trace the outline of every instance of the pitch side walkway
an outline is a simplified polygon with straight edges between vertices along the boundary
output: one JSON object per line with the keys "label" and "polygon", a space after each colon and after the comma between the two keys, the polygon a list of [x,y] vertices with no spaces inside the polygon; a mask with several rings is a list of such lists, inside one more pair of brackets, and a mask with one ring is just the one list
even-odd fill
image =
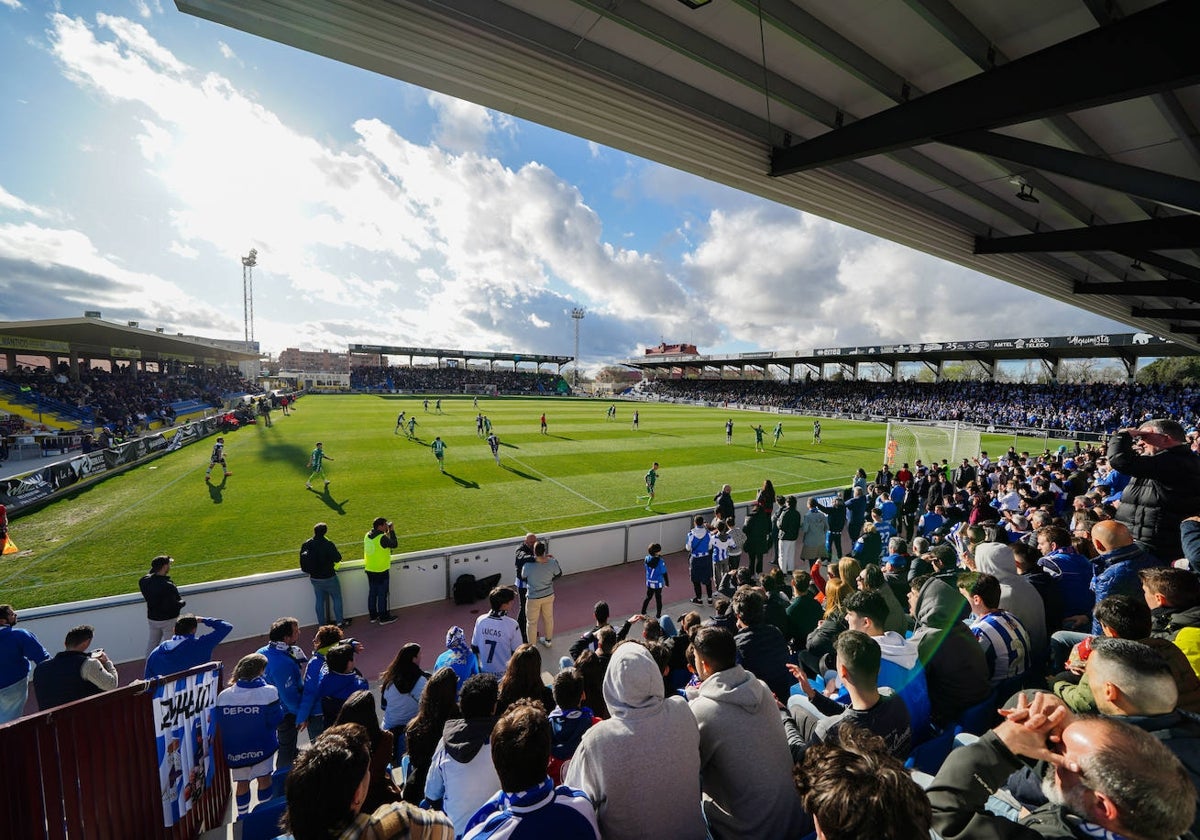
{"label": "pitch side walkway", "polygon": [[[345,603],[345,613],[355,618],[346,633],[364,644],[366,650],[356,658],[356,666],[370,682],[373,689],[377,689],[379,676],[403,644],[414,641],[422,646],[421,665],[429,671],[444,648],[446,629],[458,624],[470,635],[476,619],[489,610],[485,599],[470,605],[457,605],[445,600],[394,611],[399,620],[388,626],[372,625],[362,613],[366,604]],[[557,662],[579,635],[593,626],[592,607],[597,600],[608,600],[615,626],[639,610],[645,593],[644,568],[640,560],[622,565],[560,577],[555,586],[555,637],[552,649],[541,648],[547,678],[557,672]],[[713,614],[713,607],[691,605],[692,590],[688,574],[686,554],[681,551],[666,556],[671,584],[664,592],[664,612],[675,618],[693,608],[707,617]],[[265,603],[260,635],[220,645],[216,652],[229,672],[239,658],[264,646],[270,623],[279,616]],[[144,662],[139,660],[118,666],[121,686],[142,677]],[[301,646],[310,653],[315,627],[313,616],[306,614],[296,616],[302,623]],[[560,562],[569,569],[570,557],[560,557]],[[36,710],[31,698],[27,711]]]}

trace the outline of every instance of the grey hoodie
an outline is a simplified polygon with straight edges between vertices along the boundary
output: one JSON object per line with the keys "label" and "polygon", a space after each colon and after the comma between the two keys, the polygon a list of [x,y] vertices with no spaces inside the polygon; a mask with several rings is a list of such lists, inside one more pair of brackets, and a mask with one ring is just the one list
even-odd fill
{"label": "grey hoodie", "polygon": [[688,690],[689,703],[699,726],[704,811],[714,840],[738,838],[797,838],[812,830],[792,780],[792,758],[774,696],[768,687],[739,664],[709,676],[699,687]]}
{"label": "grey hoodie", "polygon": [[995,576],[1001,584],[1000,607],[1012,613],[1021,623],[1030,636],[1031,649],[1040,661],[1048,647],[1047,631],[1043,599],[1031,582],[1017,572],[1015,558],[1011,549],[1006,545],[995,543],[984,543],[975,547],[974,554],[977,571]]}
{"label": "grey hoodie", "polygon": [[700,804],[700,736],[695,718],[682,697],[664,698],[663,676],[646,648],[630,641],[616,647],[604,678],[603,693],[612,717],[589,728],[564,774],[564,784],[586,791],[597,808],[601,836],[608,840],[642,840],[647,837],[681,840],[703,840],[707,834]]}

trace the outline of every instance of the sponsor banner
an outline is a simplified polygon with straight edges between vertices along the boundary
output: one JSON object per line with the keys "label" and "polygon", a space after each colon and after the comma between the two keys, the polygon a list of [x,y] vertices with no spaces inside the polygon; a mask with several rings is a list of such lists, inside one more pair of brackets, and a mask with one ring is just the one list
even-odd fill
{"label": "sponsor banner", "polygon": [[137,348],[130,348],[110,347],[110,355],[115,358],[140,359],[142,356],[142,351]]}
{"label": "sponsor banner", "polygon": [[[1013,350],[1067,349],[1089,347],[1164,346],[1173,342],[1148,333],[1120,333],[1042,337],[1031,337],[970,341],[956,341],[937,343],[920,343],[816,349],[812,354],[817,357],[888,355],[912,355],[934,353],[977,352]],[[751,354],[740,354],[744,357]]]}
{"label": "sponsor banner", "polygon": [[164,680],[155,689],[153,704],[157,758],[164,826],[171,827],[179,821],[212,785],[214,772],[212,753],[216,696],[220,689],[221,668],[215,668],[175,680]]}
{"label": "sponsor banner", "polygon": [[61,353],[69,353],[70,345],[66,342],[36,339],[10,335],[0,335],[0,348],[15,350],[38,351]]}
{"label": "sponsor banner", "polygon": [[107,469],[103,451],[93,451],[74,458],[69,462],[76,473],[77,478],[81,480],[95,474],[103,472]]}

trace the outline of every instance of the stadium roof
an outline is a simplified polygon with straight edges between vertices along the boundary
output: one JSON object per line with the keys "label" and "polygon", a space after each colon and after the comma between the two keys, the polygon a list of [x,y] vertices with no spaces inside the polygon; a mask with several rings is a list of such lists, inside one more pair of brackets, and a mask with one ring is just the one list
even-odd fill
{"label": "stadium roof", "polygon": [[1199,2],[1185,0],[610,0],[175,0],[189,13],[541,123],[882,236],[1200,350],[1200,129]]}
{"label": "stadium roof", "polygon": [[193,337],[167,334],[147,329],[103,321],[98,318],[76,318],[11,322],[0,322],[0,352],[5,351],[31,355],[53,353],[107,359],[111,358],[174,361],[206,365],[235,365],[240,361],[259,360],[259,354],[212,343]]}
{"label": "stadium roof", "polygon": [[567,356],[530,353],[516,353],[402,346],[374,345],[355,343],[349,345],[349,353],[354,354],[374,354],[382,356],[404,356],[425,358],[474,360],[503,361],[517,363],[555,364],[561,366],[573,361],[573,357]]}
{"label": "stadium roof", "polygon": [[929,343],[859,345],[848,347],[749,352],[727,355],[683,354],[651,354],[626,360],[621,364],[640,369],[688,369],[809,365],[876,363],[886,365],[910,362],[931,363],[973,360],[991,366],[1003,360],[1038,360],[1053,363],[1066,359],[1120,359],[1129,366],[1139,359],[1193,355],[1191,348],[1144,333],[1122,333],[1044,337],[1034,337]]}

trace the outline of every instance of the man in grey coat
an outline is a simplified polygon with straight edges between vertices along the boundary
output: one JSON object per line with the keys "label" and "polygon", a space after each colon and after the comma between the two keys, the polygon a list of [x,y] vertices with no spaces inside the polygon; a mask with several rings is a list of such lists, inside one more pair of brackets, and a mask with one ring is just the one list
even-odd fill
{"label": "man in grey coat", "polygon": [[792,757],[772,690],[736,662],[737,650],[733,636],[725,629],[707,627],[699,630],[692,642],[694,657],[693,666],[702,684],[688,690],[689,704],[699,726],[703,807],[714,840],[748,837],[779,838],[802,836],[813,830],[792,780]]}

